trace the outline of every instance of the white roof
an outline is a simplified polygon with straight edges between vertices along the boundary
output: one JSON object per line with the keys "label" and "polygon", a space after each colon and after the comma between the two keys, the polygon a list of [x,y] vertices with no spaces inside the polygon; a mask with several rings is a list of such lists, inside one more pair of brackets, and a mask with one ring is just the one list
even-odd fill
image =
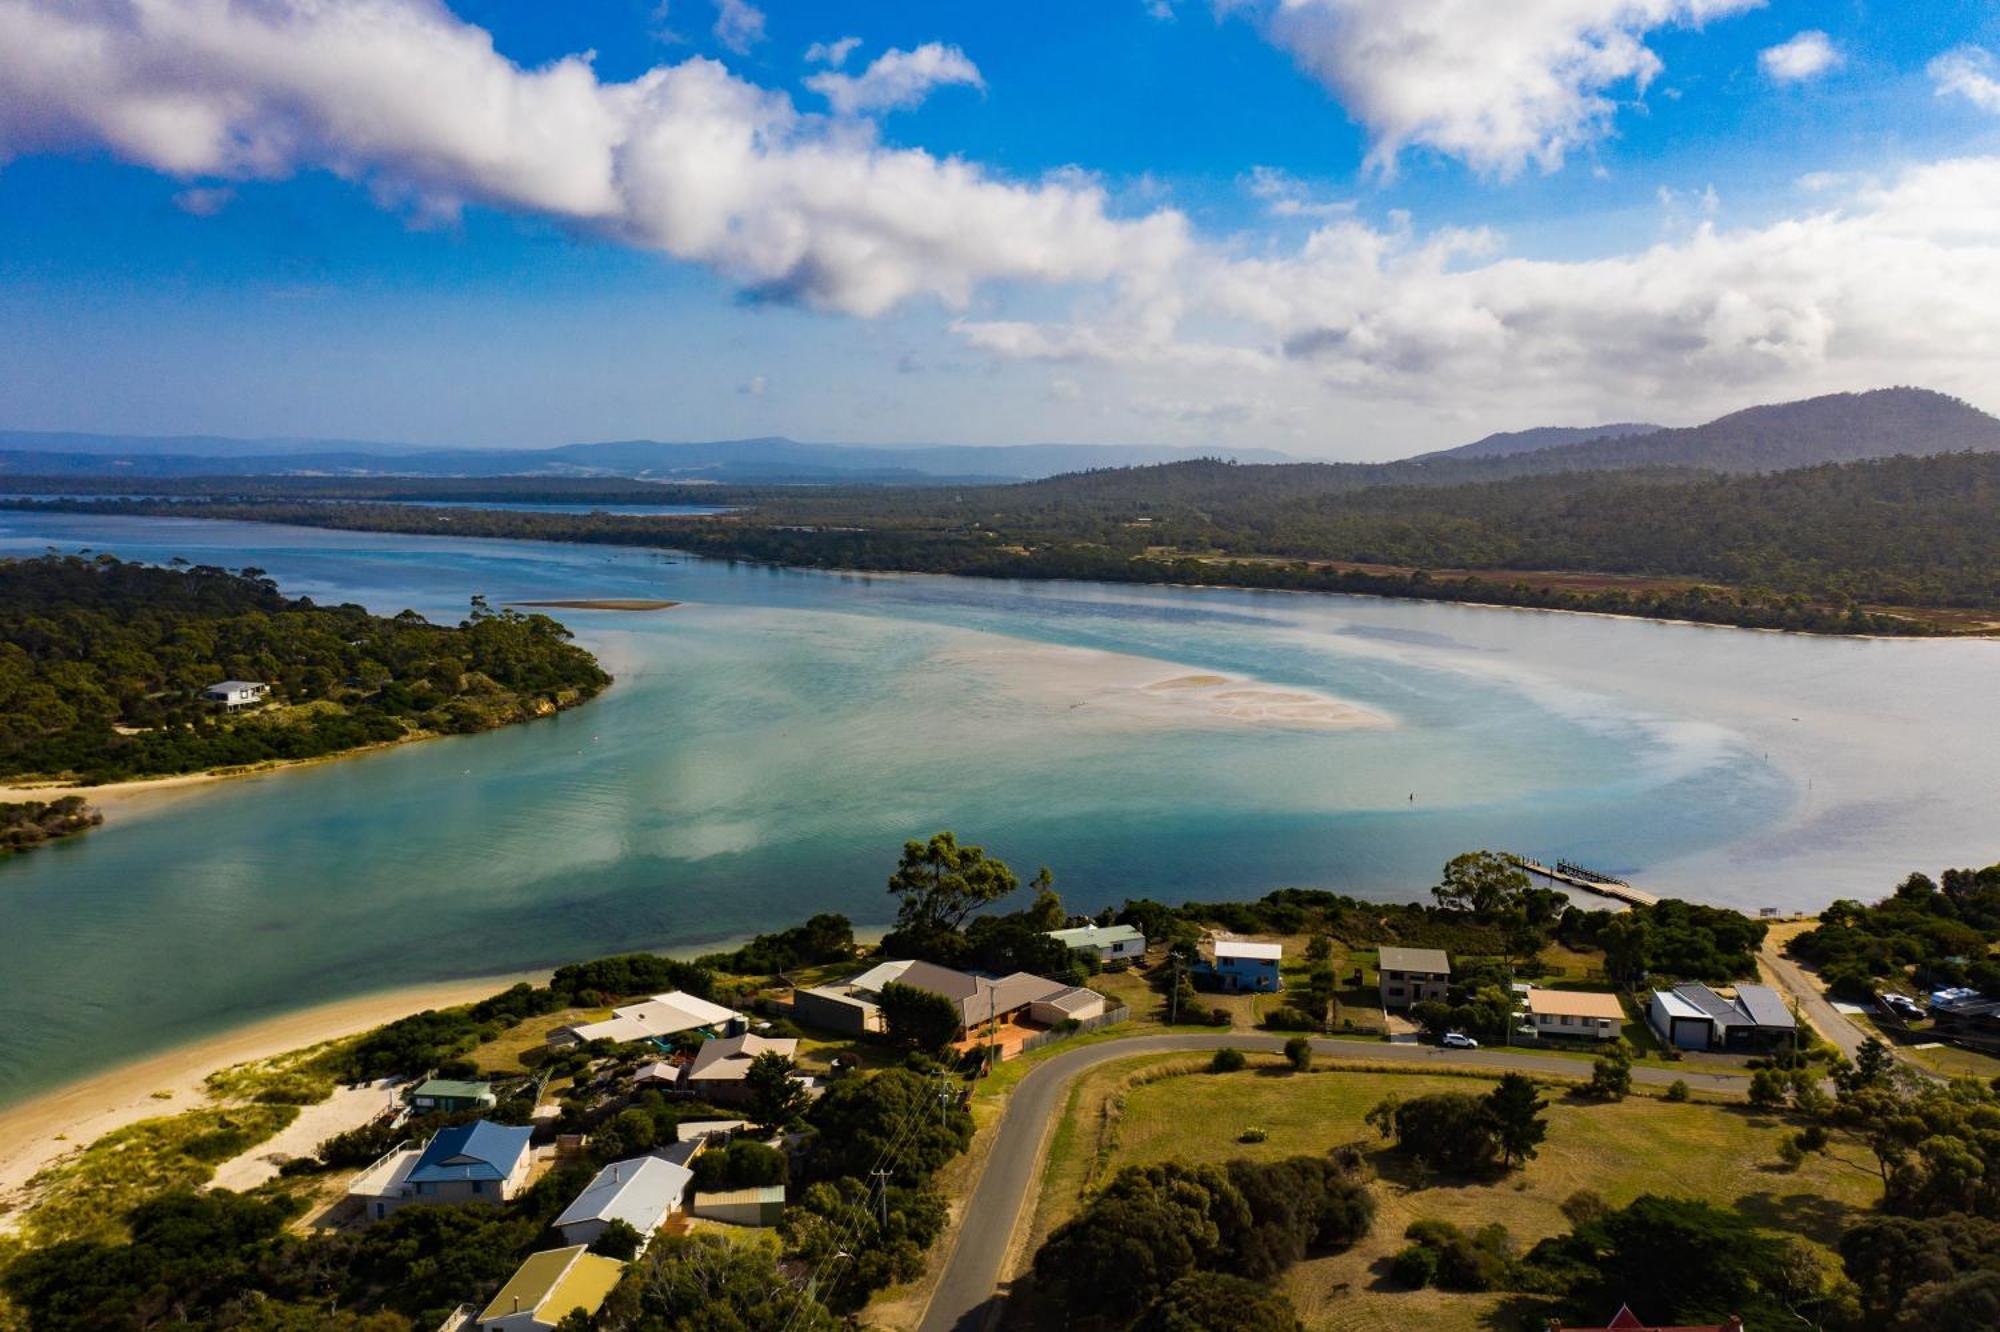
{"label": "white roof", "polygon": [[227,691],[240,691],[267,687],[264,682],[258,681],[234,680],[225,680],[207,686],[206,692]]}
{"label": "white roof", "polygon": [[676,1140],[685,1142],[715,1134],[729,1134],[748,1128],[748,1121],[741,1119],[684,1120],[676,1125]]}
{"label": "white roof", "polygon": [[1713,1022],[1713,1018],[1699,1007],[1681,996],[1671,991],[1654,991],[1654,1001],[1660,1005],[1670,1018],[1687,1018]]}
{"label": "white roof", "polygon": [[689,1169],[651,1156],[621,1161],[605,1166],[554,1223],[558,1228],[579,1222],[624,1220],[643,1236],[653,1233],[682,1200],[693,1177]]}
{"label": "white roof", "polygon": [[738,1016],[734,1011],[684,992],[653,996],[642,1003],[615,1009],[613,1017],[603,1021],[579,1025],[571,1029],[580,1040],[587,1042],[600,1039],[625,1042],[667,1035],[732,1021]]}
{"label": "white roof", "polygon": [[848,980],[845,984],[857,990],[871,993],[880,991],[883,986],[898,981],[914,962],[911,958],[883,962]]}
{"label": "white roof", "polygon": [[1145,942],[1143,933],[1134,926],[1123,924],[1100,926],[1093,923],[1084,926],[1047,932],[1047,936],[1072,948],[1106,946],[1129,941]]}
{"label": "white roof", "polygon": [[1213,946],[1216,958],[1233,957],[1262,960],[1280,960],[1282,956],[1282,945],[1273,943],[1233,941],[1219,941]]}

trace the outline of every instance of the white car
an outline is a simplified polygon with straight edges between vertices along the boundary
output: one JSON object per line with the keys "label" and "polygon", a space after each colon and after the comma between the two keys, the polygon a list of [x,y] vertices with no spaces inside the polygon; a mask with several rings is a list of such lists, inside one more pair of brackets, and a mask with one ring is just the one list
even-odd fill
{"label": "white car", "polygon": [[1479,1049],[1479,1041],[1469,1036],[1455,1032],[1448,1032],[1441,1039],[1441,1045],[1446,1048],[1461,1049]]}

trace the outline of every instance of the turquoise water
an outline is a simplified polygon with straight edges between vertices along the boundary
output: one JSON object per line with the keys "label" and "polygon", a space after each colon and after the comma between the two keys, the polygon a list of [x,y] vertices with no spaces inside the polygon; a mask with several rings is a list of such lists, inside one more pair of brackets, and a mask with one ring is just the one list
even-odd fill
{"label": "turquoise water", "polygon": [[[0,554],[82,549],[268,569],[289,592],[455,619],[470,598],[656,597],[687,603],[659,613],[563,612],[619,679],[600,700],[556,719],[152,799],[85,837],[0,863],[0,1101],[256,1017],[386,986],[544,965],[622,948],[695,946],[835,909],[877,925],[891,914],[883,885],[900,842],[946,826],[1008,858],[1024,877],[1046,862],[1071,905],[1089,909],[1130,895],[1240,897],[1303,884],[1385,899],[1419,897],[1454,852],[1483,845],[1581,861],[1666,891],[1749,907],[1792,907],[1881,892],[1910,869],[1999,860],[2000,643],[1846,642],[1585,617],[1335,597],[791,572],[611,548],[384,536],[216,522],[0,513]],[[1192,676],[1241,677],[1249,693],[1306,698],[1309,724],[1241,718],[1144,682]],[[1333,729],[1343,702],[1378,724]]]}

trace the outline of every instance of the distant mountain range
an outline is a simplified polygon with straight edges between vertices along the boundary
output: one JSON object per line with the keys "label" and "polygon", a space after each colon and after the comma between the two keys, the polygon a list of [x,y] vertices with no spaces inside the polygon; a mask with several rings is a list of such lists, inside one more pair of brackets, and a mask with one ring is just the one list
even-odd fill
{"label": "distant mountain range", "polygon": [[0,431],[0,475],[51,477],[128,476],[178,477],[275,475],[366,476],[571,476],[733,484],[1006,482],[1096,468],[1132,466],[1219,456],[1246,462],[1286,462],[1288,456],[1271,450],[1063,444],[895,447],[805,443],[777,437],[703,442],[621,441],[571,444],[545,449],[451,449],[331,440],[243,440],[206,436],[158,437]]}
{"label": "distant mountain range", "polygon": [[1565,427],[1551,426],[1491,434],[1469,444],[1418,456],[1414,461],[1448,458],[1475,459],[1510,456],[1593,440],[1647,434],[1667,429],[1659,425],[1644,423],[1615,423],[1588,427]]}

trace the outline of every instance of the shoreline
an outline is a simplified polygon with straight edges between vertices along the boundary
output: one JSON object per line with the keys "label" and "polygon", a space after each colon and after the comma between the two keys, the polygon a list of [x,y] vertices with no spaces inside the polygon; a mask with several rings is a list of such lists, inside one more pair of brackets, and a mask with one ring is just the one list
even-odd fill
{"label": "shoreline", "polygon": [[276,1056],[361,1033],[423,1010],[476,1002],[523,980],[541,984],[550,972],[540,971],[401,987],[338,1000],[264,1018],[157,1052],[0,1106],[0,1206],[5,1206],[41,1170],[113,1131],[146,1119],[176,1114],[208,1104],[204,1081],[210,1074],[235,1065]]}

